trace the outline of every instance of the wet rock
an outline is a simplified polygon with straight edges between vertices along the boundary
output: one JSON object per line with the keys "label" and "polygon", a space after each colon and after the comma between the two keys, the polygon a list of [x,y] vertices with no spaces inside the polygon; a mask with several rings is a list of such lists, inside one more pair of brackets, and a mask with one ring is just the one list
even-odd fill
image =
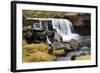
{"label": "wet rock", "polygon": [[80,40],[78,40],[78,48],[80,48],[84,46],[91,47],[91,40],[90,36],[81,36]]}
{"label": "wet rock", "polygon": [[65,55],[65,46],[62,42],[56,41],[55,42],[51,44],[51,48],[52,46],[51,50],[53,55],[57,56],[61,56]]}
{"label": "wet rock", "polygon": [[69,43],[72,49],[73,50],[77,50],[78,46],[78,45],[77,41],[72,39],[72,41],[71,39]]}
{"label": "wet rock", "polygon": [[51,44],[52,48],[56,49],[65,47],[65,46],[62,42],[56,41],[53,43],[52,42],[52,46]]}
{"label": "wet rock", "polygon": [[75,60],[76,56],[77,55],[73,55],[71,58],[71,60]]}

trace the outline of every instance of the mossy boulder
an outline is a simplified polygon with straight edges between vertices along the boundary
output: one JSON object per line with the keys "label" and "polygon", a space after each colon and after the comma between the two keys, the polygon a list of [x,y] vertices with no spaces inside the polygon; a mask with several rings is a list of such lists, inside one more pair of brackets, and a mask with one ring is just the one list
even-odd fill
{"label": "mossy boulder", "polygon": [[57,56],[61,56],[65,55],[65,50],[61,48],[62,49],[59,49],[53,50],[53,55]]}
{"label": "mossy boulder", "polygon": [[72,49],[70,45],[71,44],[65,44],[65,47],[66,51],[71,51]]}

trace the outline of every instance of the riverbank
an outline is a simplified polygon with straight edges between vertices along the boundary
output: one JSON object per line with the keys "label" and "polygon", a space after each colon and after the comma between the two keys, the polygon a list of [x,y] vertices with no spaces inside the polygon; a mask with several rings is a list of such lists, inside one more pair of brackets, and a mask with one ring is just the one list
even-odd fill
{"label": "riverbank", "polygon": [[[28,44],[24,42],[23,45],[22,52],[23,50],[23,58],[22,56],[23,60],[23,63],[34,62],[40,62],[55,61],[66,61],[81,60],[90,60],[91,58],[91,40],[90,36],[80,36],[80,39],[76,42],[78,43],[77,48],[78,49],[74,49],[72,48],[70,43],[67,43],[63,45],[62,43],[63,46],[58,49],[55,49],[54,47],[54,51],[52,47],[51,49],[51,46],[47,44],[42,43],[38,44]],[[64,46],[66,47],[63,47]]]}

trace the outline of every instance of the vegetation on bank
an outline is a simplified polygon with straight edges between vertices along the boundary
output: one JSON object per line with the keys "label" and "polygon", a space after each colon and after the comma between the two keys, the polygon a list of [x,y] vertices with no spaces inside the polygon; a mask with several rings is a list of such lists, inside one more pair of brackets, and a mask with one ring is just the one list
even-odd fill
{"label": "vegetation on bank", "polygon": [[76,55],[75,60],[90,60],[91,59],[91,55],[84,55],[82,56],[77,56]]}
{"label": "vegetation on bank", "polygon": [[[43,43],[35,44],[31,43],[33,44],[29,44],[25,43],[25,40],[22,47],[22,53],[23,51],[22,56],[22,61],[23,63],[34,62],[44,62],[53,61],[57,61],[57,57],[61,57],[62,56],[66,58],[65,55],[66,57],[68,53],[72,51],[74,51],[72,47],[71,48],[72,43],[71,45],[67,43],[67,45],[66,43],[64,48],[55,49],[57,48],[53,49],[50,48],[52,47],[48,45]],[[78,55],[74,56],[72,60],[90,60],[91,59],[91,55],[87,53],[86,54]],[[82,47],[82,50],[86,50],[86,47]]]}
{"label": "vegetation on bank", "polygon": [[31,18],[35,17],[38,18],[49,18],[58,17],[63,18],[64,16],[64,12],[57,12],[47,11],[49,12],[45,11],[39,11],[33,10],[35,11],[31,10],[23,10],[23,17],[28,18],[26,17]]}

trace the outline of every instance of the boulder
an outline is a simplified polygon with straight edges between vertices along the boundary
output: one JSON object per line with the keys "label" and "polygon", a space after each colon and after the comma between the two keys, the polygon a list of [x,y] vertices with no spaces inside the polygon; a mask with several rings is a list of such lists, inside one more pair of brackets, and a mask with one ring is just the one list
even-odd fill
{"label": "boulder", "polygon": [[53,55],[57,56],[61,56],[65,55],[65,50],[61,48],[62,49],[54,50],[53,51]]}
{"label": "boulder", "polygon": [[78,44],[76,40],[72,39],[72,41],[71,39],[69,43],[72,49],[73,50],[77,50],[78,46]]}
{"label": "boulder", "polygon": [[72,49],[70,45],[71,44],[65,44],[65,47],[67,51],[71,51]]}

